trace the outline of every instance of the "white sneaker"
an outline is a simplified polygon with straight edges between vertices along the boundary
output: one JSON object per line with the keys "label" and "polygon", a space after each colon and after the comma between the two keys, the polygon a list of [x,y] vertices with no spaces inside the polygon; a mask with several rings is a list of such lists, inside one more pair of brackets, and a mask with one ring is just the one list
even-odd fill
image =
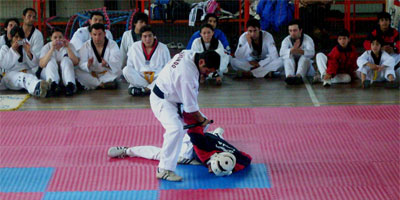
{"label": "white sneaker", "polygon": [[323,80],[323,86],[326,87],[330,87],[331,85],[331,79],[327,80]]}
{"label": "white sneaker", "polygon": [[114,158],[118,157],[119,158],[123,158],[127,156],[126,150],[127,152],[128,147],[123,147],[119,146],[117,147],[111,147],[108,151],[108,156]]}
{"label": "white sneaker", "polygon": [[180,156],[177,163],[179,164],[194,165],[201,165],[203,164],[195,159],[189,159],[181,157]]}
{"label": "white sneaker", "polygon": [[224,139],[222,135],[223,135],[224,131],[224,129],[220,127],[216,128],[211,134],[212,134],[222,139]]}
{"label": "white sneaker", "polygon": [[33,95],[37,97],[42,97],[42,98],[46,97],[47,93],[50,88],[50,86],[49,82],[47,82],[43,80],[39,81],[35,87],[34,93]]}
{"label": "white sneaker", "polygon": [[159,179],[161,179],[169,181],[182,181],[182,177],[181,177],[173,172],[173,171],[168,170],[164,170],[160,172],[159,169],[157,169],[156,176]]}

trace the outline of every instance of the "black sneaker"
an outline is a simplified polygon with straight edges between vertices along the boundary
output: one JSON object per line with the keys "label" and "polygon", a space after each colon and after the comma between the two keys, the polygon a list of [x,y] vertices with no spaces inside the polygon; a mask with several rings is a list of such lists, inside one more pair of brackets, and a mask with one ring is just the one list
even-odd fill
{"label": "black sneaker", "polygon": [[65,95],[68,96],[73,96],[74,93],[76,89],[75,85],[71,82],[68,82],[67,86],[65,88]]}
{"label": "black sneaker", "polygon": [[399,88],[399,83],[394,81],[390,81],[385,83],[385,88],[390,89],[394,89]]}
{"label": "black sneaker", "polygon": [[295,79],[295,85],[298,85],[303,84],[303,78],[298,76],[296,76]]}
{"label": "black sneaker", "polygon": [[366,89],[369,88],[370,88],[371,84],[370,80],[365,80],[362,84],[362,88]]}
{"label": "black sneaker", "polygon": [[133,96],[144,96],[150,94],[150,91],[146,91],[145,88],[132,87],[128,89],[129,94]]}
{"label": "black sneaker", "polygon": [[48,92],[47,93],[46,97],[54,97],[59,96],[61,92],[61,88],[60,87],[57,83],[53,81],[50,86],[50,88]]}
{"label": "black sneaker", "polygon": [[296,77],[289,77],[285,78],[285,80],[286,84],[291,85],[295,85],[296,81]]}
{"label": "black sneaker", "polygon": [[104,83],[104,89],[117,89],[118,87],[118,83],[116,79],[113,81]]}

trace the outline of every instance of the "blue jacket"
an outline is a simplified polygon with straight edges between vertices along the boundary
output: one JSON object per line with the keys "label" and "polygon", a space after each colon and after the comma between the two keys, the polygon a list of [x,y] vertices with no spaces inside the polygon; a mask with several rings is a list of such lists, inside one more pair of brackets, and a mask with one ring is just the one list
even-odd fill
{"label": "blue jacket", "polygon": [[294,8],[293,4],[290,4],[288,0],[260,0],[260,1],[257,7],[257,14],[259,14],[261,18],[260,25],[261,23],[261,29],[263,30],[267,30],[271,28],[276,31],[279,31],[280,27],[289,24],[287,23],[293,19]]}

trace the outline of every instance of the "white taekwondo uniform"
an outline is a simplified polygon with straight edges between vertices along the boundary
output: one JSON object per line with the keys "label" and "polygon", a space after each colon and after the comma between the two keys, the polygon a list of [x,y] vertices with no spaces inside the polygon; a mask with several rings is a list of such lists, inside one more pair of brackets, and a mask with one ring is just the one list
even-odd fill
{"label": "white taekwondo uniform", "polygon": [[[76,50],[79,51],[85,43],[86,42],[91,39],[89,28],[88,26],[86,27],[82,27],[77,30],[73,35],[72,39],[71,39],[70,43],[73,44]],[[106,36],[109,40],[113,40],[113,36],[111,32],[107,29],[104,31],[106,32]]]}
{"label": "white taekwondo uniform", "polygon": [[6,45],[3,45],[0,51],[0,57],[1,63],[0,67],[4,70],[4,75],[1,81],[2,89],[7,89],[16,90],[25,89],[30,93],[28,94],[34,95],[35,88],[40,81],[34,74],[33,68],[38,67],[38,60],[35,54],[32,51],[32,61],[28,56],[22,46],[20,46],[19,53]]}
{"label": "white taekwondo uniform", "polygon": [[[366,80],[371,80],[371,84],[374,81],[378,81],[389,80],[387,76],[391,74],[395,77],[396,77],[394,69],[395,62],[394,58],[384,51],[381,51],[381,57],[378,64],[374,62],[374,57],[370,54],[373,54],[372,50],[366,50],[357,60],[357,66],[359,67],[357,71],[357,75],[361,78],[361,73],[366,75]],[[383,70],[379,72],[374,70],[371,70],[370,67],[366,66],[367,63],[372,63],[385,66]]]}
{"label": "white taekwondo uniform", "polygon": [[[256,51],[253,46],[248,43],[246,36],[248,33],[246,32],[241,35],[239,39],[238,46],[235,52],[235,58],[231,58],[231,65],[234,70],[251,71],[254,77],[260,78],[263,77],[272,71],[279,71],[283,66],[282,60],[279,57],[275,44],[274,40],[271,34],[265,31],[260,31],[260,36],[262,43],[262,47],[261,53]],[[250,69],[253,67],[249,62],[251,61],[255,61],[259,62],[260,67],[253,70]]]}
{"label": "white taekwondo uniform", "polygon": [[145,49],[144,45],[142,41],[135,42],[130,48],[128,52],[128,59],[127,66],[123,70],[123,74],[128,83],[130,84],[129,87],[135,87],[142,88],[146,87],[152,89],[155,81],[159,73],[165,65],[171,58],[169,50],[166,45],[156,40],[152,51],[148,55]]}
{"label": "white taekwondo uniform", "polygon": [[[98,54],[96,49],[94,45],[91,40],[87,41],[79,51],[80,58],[79,69],[75,69],[75,74],[78,81],[87,89],[96,89],[100,84],[114,81],[117,78],[121,75],[121,65],[122,67],[121,53],[116,42],[115,41],[106,39],[105,45],[101,54]],[[87,65],[89,58],[93,58],[93,64],[89,69]],[[102,66],[102,58],[109,64],[109,68]],[[93,76],[93,73],[97,75],[97,77]]]}
{"label": "white taekwondo uniform", "polygon": [[[301,43],[300,48],[305,51],[303,55],[292,55],[290,52],[291,48],[293,48],[293,43],[292,43],[290,35],[285,38],[282,42],[280,51],[280,55],[283,60],[286,78],[290,75],[292,76],[297,75],[305,76],[310,66],[312,61],[310,60],[314,57],[315,53],[315,50],[313,41],[311,37],[306,34],[303,34]],[[297,72],[296,69],[296,63],[297,65]]]}
{"label": "white taekwondo uniform", "polygon": [[[220,64],[219,69],[218,71],[220,76],[223,76],[223,73],[227,73],[228,72],[228,68],[227,67],[229,63],[230,57],[226,52],[225,54],[225,50],[222,44],[218,39],[214,38],[213,38],[217,43],[218,41],[218,47],[215,49],[211,49],[218,53],[220,56]],[[210,50],[210,43],[205,43],[203,42],[201,37],[195,39],[192,44],[191,50],[197,52],[201,53],[205,51],[206,50]]]}
{"label": "white taekwondo uniform", "polygon": [[126,66],[127,62],[128,52],[132,44],[136,42],[141,40],[141,38],[133,31],[135,30],[127,30],[129,31],[125,31],[122,37],[120,48],[122,54],[123,66],[123,67]]}
{"label": "white taekwondo uniform", "polygon": [[[195,63],[195,52],[184,50],[172,58],[161,71],[156,81],[150,96],[150,100],[151,108],[155,116],[160,122],[165,129],[164,140],[160,154],[160,161],[158,167],[167,170],[175,171],[179,155],[181,151],[183,140],[186,132],[183,128],[184,124],[183,120],[178,113],[178,103],[182,103],[184,111],[190,113],[199,111],[199,108],[197,99],[199,88],[199,83],[200,73],[198,68]],[[190,158],[191,154],[187,151],[188,155],[180,155],[186,158]]]}
{"label": "white taekwondo uniform", "polygon": [[[75,77],[74,66],[72,61],[68,56],[68,49],[65,47],[61,47],[59,50],[55,49],[50,59],[45,68],[44,67],[41,73],[41,78],[47,81],[51,80],[59,84],[60,79],[59,70],[61,70],[61,75],[63,82],[65,86],[70,82],[74,84],[75,86]],[[40,57],[41,60],[51,49],[52,42],[48,42],[42,49]],[[73,45],[69,44],[72,51],[75,55],[75,56],[79,57],[78,53],[75,50]]]}

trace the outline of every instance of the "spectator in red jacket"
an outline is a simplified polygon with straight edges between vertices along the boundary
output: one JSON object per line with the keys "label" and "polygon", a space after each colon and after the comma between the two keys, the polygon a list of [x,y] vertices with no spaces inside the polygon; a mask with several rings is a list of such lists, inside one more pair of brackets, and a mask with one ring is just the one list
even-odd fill
{"label": "spectator in red jacket", "polygon": [[327,56],[322,53],[318,53],[316,56],[317,67],[318,67],[324,87],[329,87],[333,83],[347,83],[351,82],[352,78],[356,77],[355,71],[357,70],[357,66],[356,62],[358,55],[356,49],[350,42],[349,31],[344,29],[338,33],[337,44],[331,51]]}
{"label": "spectator in red jacket", "polygon": [[380,37],[383,41],[383,43],[381,49],[393,57],[395,61],[395,70],[397,75],[400,76],[400,70],[399,66],[400,58],[400,41],[399,32],[395,29],[390,26],[391,22],[391,16],[390,14],[386,12],[381,12],[383,13],[378,14],[378,27],[372,31],[364,42],[364,47],[367,51],[371,49],[371,39],[375,37]]}

